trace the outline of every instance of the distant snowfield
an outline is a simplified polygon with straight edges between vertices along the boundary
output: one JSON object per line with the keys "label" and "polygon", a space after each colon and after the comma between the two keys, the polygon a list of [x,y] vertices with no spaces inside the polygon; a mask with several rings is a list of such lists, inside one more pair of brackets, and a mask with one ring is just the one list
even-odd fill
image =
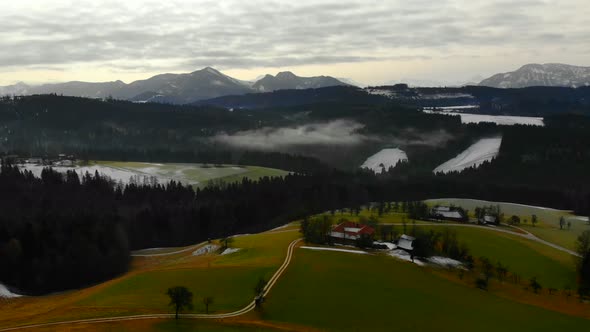
{"label": "distant snowfield", "polygon": [[433,170],[434,174],[439,172],[446,173],[456,171],[460,172],[466,168],[471,167],[477,167],[486,161],[490,161],[498,155],[502,139],[500,136],[495,138],[485,138],[480,140],[471,146],[454,158],[447,161]]}
{"label": "distant snowfield", "polygon": [[3,284],[0,284],[0,298],[14,298],[21,297],[21,295],[10,292]]}
{"label": "distant snowfield", "polygon": [[397,148],[389,148],[382,150],[368,158],[361,166],[361,168],[368,168],[372,170],[376,173],[381,173],[384,166],[386,170],[391,167],[395,167],[399,161],[408,160],[406,152]]}
{"label": "distant snowfield", "polygon": [[490,122],[495,123],[499,125],[523,125],[544,126],[544,122],[542,117],[534,117],[512,116],[506,116],[484,115],[478,114],[460,113],[462,123],[473,123]]}
{"label": "distant snowfield", "polygon": [[467,107],[450,106],[448,107],[440,107],[441,111],[437,111],[430,109],[424,109],[423,112],[430,114],[438,114],[460,116],[461,118],[461,122],[465,124],[474,123],[480,123],[484,122],[495,123],[498,125],[523,125],[544,126],[544,122],[542,117],[509,116],[497,115],[490,115],[478,114],[464,113],[457,111],[459,110],[468,108],[472,108],[471,106]]}

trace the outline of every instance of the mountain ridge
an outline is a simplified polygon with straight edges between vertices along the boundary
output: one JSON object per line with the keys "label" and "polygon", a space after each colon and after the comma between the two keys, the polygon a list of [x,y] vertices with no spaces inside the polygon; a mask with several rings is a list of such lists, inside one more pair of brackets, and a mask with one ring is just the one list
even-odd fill
{"label": "mountain ridge", "polygon": [[568,87],[590,86],[590,67],[577,66],[559,63],[547,63],[543,64],[531,63],[522,66],[516,70],[511,72],[499,73],[481,81],[478,85],[499,88],[519,88],[535,86]]}
{"label": "mountain ridge", "polygon": [[230,95],[240,95],[251,93],[289,89],[301,89],[348,85],[330,76],[300,77],[289,71],[279,72],[277,76],[267,75],[255,82],[240,80],[227,75],[212,67],[207,67],[188,73],[175,74],[171,73],[158,74],[149,78],[126,83],[119,80],[108,82],[95,82],[73,81],[61,83],[50,83],[38,85],[28,85],[22,82],[12,85],[0,87],[0,95],[28,95],[53,93],[68,96],[95,98],[112,98],[128,100],[136,102],[161,102],[177,104],[185,104],[207,99]]}

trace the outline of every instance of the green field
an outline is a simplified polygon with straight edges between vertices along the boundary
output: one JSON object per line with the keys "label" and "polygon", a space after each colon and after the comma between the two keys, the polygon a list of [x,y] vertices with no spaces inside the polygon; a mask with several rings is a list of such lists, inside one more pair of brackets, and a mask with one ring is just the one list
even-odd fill
{"label": "green field", "polygon": [[[295,255],[289,267],[269,294],[262,310],[228,320],[195,320],[183,319],[179,322],[159,319],[79,325],[74,328],[64,325],[58,329],[46,328],[42,331],[132,331],[137,330],[160,331],[246,331],[326,329],[335,331],[458,330],[494,331],[499,329],[525,331],[571,330],[590,326],[590,321],[579,317],[589,317],[588,306],[560,295],[535,295],[523,286],[492,280],[489,293],[476,289],[472,283],[475,273],[460,281],[455,271],[432,267],[422,267],[398,260],[383,253],[368,255],[295,249]],[[168,287],[179,285],[188,287],[194,294],[194,308],[189,313],[204,313],[203,296],[214,296],[214,303],[210,308],[210,313],[222,313],[241,309],[254,298],[253,288],[259,277],[269,278],[285,258],[288,244],[300,237],[297,222],[283,228],[259,234],[236,236],[232,247],[241,249],[230,255],[209,254],[193,257],[192,252],[204,244],[190,247],[185,251],[177,253],[181,248],[162,248],[152,252],[173,252],[168,256],[134,257],[131,271],[116,279],[86,289],[39,297],[23,297],[6,302],[0,312],[0,328],[17,325],[98,317],[171,312],[165,292]],[[525,279],[536,275],[543,286],[561,289],[566,285],[576,287],[572,256],[547,246],[518,236],[494,231],[490,228],[476,228],[423,225],[418,228],[440,230],[449,227],[456,231],[459,241],[466,242],[474,257],[487,256],[495,264],[498,260]],[[545,303],[555,303],[546,308]]]}
{"label": "green field", "polygon": [[[590,230],[590,224],[574,215],[569,211],[559,210],[508,203],[501,203],[468,199],[437,199],[425,201],[430,205],[438,204],[445,205],[453,204],[467,209],[472,213],[477,206],[481,207],[492,205],[500,205],[501,209],[504,214],[506,219],[513,215],[519,216],[522,221],[520,227],[540,238],[571,250],[575,250],[575,242],[578,236],[585,230]],[[571,229],[559,230],[559,220],[562,215],[567,222],[571,222]],[[530,221],[534,213],[538,218],[538,224],[533,227]],[[526,218],[527,222],[523,222]]]}
{"label": "green field", "polygon": [[507,300],[484,291],[451,282],[428,273],[418,266],[398,261],[385,256],[372,256],[298,249],[286,275],[276,285],[265,304],[263,317],[268,320],[301,324],[337,331],[527,331],[575,331],[590,327],[590,321]]}
{"label": "green field", "polygon": [[234,267],[227,267],[221,268],[214,267],[199,269],[163,270],[143,273],[133,276],[111,286],[77,303],[76,306],[82,310],[86,307],[99,308],[114,308],[119,307],[132,308],[140,312],[154,312],[167,313],[171,311],[168,305],[169,298],[166,294],[167,288],[175,285],[187,287],[193,292],[196,304],[190,313],[205,313],[205,308],[201,303],[201,299],[206,296],[214,296],[215,302],[210,308],[210,313],[227,312],[237,310],[247,305],[254,297],[253,288],[258,278],[262,277],[268,280],[275,270],[271,268]]}
{"label": "green field", "polygon": [[184,286],[194,293],[194,309],[186,312],[205,313],[205,308],[202,302],[204,296],[214,296],[214,304],[209,307],[211,313],[221,313],[241,309],[254,299],[254,287],[259,278],[269,279],[284,260],[288,245],[300,236],[297,230],[289,227],[279,231],[236,237],[232,246],[240,251],[227,255],[210,254],[201,256],[192,256],[193,248],[187,251],[166,256],[146,257],[135,257],[131,271],[119,278],[89,288],[47,296],[18,298],[5,303],[0,311],[0,328],[6,326],[88,318],[155,313],[170,313],[169,300],[165,292],[169,287]]}
{"label": "green field", "polygon": [[173,179],[185,183],[201,186],[206,185],[208,181],[215,180],[221,180],[225,182],[232,182],[239,181],[245,177],[252,180],[257,180],[266,176],[283,176],[289,173],[282,170],[256,166],[219,165],[205,164],[167,163],[163,164],[159,163],[131,162],[107,161],[95,161],[95,165],[105,166],[146,176],[153,176],[164,179]]}
{"label": "green field", "polygon": [[[476,259],[482,256],[489,258],[494,265],[499,261],[511,272],[516,272],[524,281],[532,277],[537,277],[540,283],[545,287],[551,287],[562,290],[565,286],[574,287],[576,283],[575,265],[573,256],[550,247],[518,236],[494,231],[486,228],[454,227],[447,227],[456,232],[459,241],[466,243],[471,253]],[[419,226],[424,230],[432,229],[436,231],[443,231],[447,226],[434,227]]]}

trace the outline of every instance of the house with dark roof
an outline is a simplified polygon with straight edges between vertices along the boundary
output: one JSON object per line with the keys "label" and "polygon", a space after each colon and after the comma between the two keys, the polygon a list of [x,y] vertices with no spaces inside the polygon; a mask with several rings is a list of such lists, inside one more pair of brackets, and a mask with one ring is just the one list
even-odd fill
{"label": "house with dark roof", "polygon": [[360,224],[348,221],[344,221],[333,228],[330,235],[335,242],[350,243],[355,243],[361,239],[372,239],[375,233],[375,229],[367,225]]}
{"label": "house with dark roof", "polygon": [[431,211],[431,215],[433,219],[441,220],[460,221],[466,221],[467,217],[461,209],[445,206],[435,206]]}

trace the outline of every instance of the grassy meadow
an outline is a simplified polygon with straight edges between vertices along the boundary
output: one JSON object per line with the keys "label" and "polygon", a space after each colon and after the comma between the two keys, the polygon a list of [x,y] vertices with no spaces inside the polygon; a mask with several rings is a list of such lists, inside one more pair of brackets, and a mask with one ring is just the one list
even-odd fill
{"label": "grassy meadow", "polygon": [[506,299],[478,289],[456,283],[426,272],[423,268],[385,256],[373,256],[298,249],[288,272],[277,284],[269,296],[264,308],[263,318],[272,321],[306,325],[334,331],[433,331],[437,330],[454,331],[496,331],[500,330],[521,331],[572,331],[590,327],[590,320],[574,317]]}
{"label": "grassy meadow", "polygon": [[165,293],[167,288],[179,285],[185,286],[194,293],[194,309],[185,313],[204,313],[205,309],[201,299],[205,296],[214,296],[214,304],[209,307],[211,313],[221,313],[240,309],[252,301],[254,297],[254,286],[260,277],[268,280],[284,260],[289,243],[300,237],[296,225],[272,232],[235,237],[232,247],[241,249],[229,255],[210,254],[193,257],[192,252],[204,244],[183,252],[166,256],[144,257],[134,257],[131,270],[119,278],[88,288],[51,295],[36,297],[25,297],[7,300],[0,311],[0,328],[17,325],[89,318],[154,313],[170,313],[169,300]]}

